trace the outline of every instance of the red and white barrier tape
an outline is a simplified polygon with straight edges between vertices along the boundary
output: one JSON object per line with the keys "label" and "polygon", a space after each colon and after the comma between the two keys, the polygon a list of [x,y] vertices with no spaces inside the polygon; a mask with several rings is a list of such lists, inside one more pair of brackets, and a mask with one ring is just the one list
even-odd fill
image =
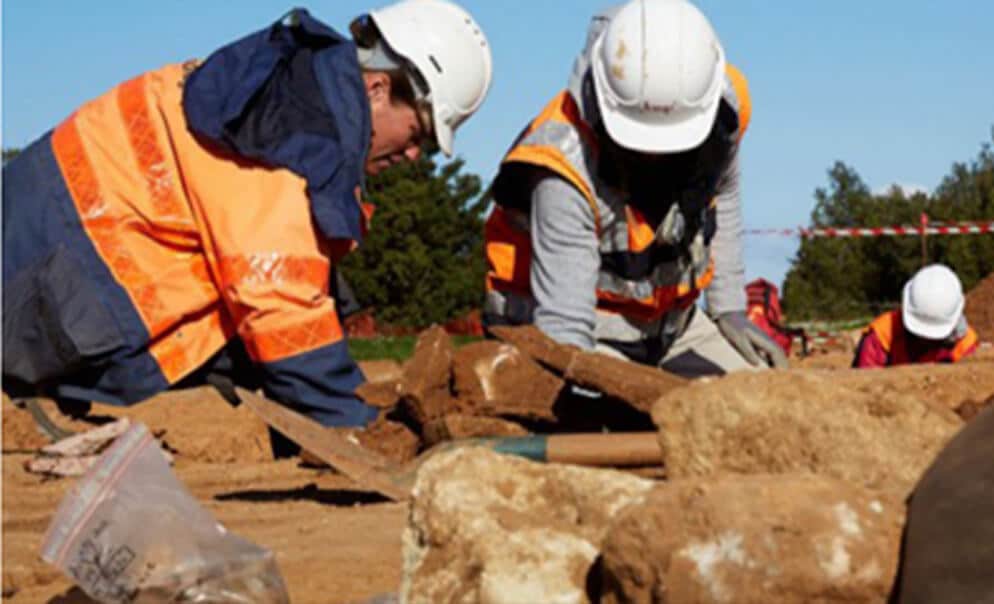
{"label": "red and white barrier tape", "polygon": [[950,225],[919,226],[859,227],[846,228],[842,227],[803,228],[787,229],[745,229],[744,233],[748,235],[771,236],[799,236],[806,238],[826,237],[831,238],[856,237],[921,236],[919,235],[962,235],[994,233],[994,221],[990,222],[980,222],[962,223]]}

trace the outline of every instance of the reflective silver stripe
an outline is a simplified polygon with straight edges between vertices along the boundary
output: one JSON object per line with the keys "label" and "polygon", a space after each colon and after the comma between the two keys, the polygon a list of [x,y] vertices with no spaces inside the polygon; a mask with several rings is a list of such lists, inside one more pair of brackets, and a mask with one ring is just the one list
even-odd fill
{"label": "reflective silver stripe", "polygon": [[609,271],[603,269],[599,271],[597,285],[599,290],[607,292],[627,298],[638,299],[642,299],[652,295],[655,289],[652,282],[648,280],[627,280]]}
{"label": "reflective silver stripe", "polygon": [[485,295],[484,306],[484,312],[508,319],[511,323],[518,324],[532,323],[534,319],[534,312],[536,304],[533,298],[525,297],[510,292],[490,291]]}
{"label": "reflective silver stripe", "polygon": [[591,161],[587,147],[583,143],[579,132],[572,125],[560,122],[547,121],[527,135],[518,145],[535,146],[551,146],[559,150],[588,186],[592,180],[587,169],[588,161]]}
{"label": "reflective silver stripe", "polygon": [[[629,252],[629,231],[626,207],[627,195],[592,177],[588,167],[593,166],[591,151],[584,143],[577,128],[571,124],[553,121],[547,121],[530,132],[519,142],[519,146],[546,146],[558,149],[572,168],[594,194],[594,198],[599,214],[599,249],[602,254]],[[629,280],[602,268],[598,277],[598,289],[626,298],[642,299],[652,295],[657,288],[684,285],[692,288],[694,279],[700,277],[707,270],[710,253],[709,247],[704,244],[702,237],[698,236],[692,245],[689,256],[692,260],[679,259],[657,265],[648,278],[640,280]],[[738,105],[730,81],[726,76],[726,95],[730,94],[737,111]]]}

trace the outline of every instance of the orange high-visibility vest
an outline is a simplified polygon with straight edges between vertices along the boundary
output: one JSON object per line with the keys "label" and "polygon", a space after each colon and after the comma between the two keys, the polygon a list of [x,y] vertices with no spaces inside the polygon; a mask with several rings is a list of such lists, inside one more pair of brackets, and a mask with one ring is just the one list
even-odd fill
{"label": "orange high-visibility vest", "polygon": [[148,348],[169,384],[175,383],[214,355],[237,332],[254,361],[277,361],[342,340],[343,335],[329,291],[330,264],[349,250],[322,238],[313,225],[304,179],[286,169],[275,169],[231,157],[202,145],[188,132],[181,102],[184,77],[196,64],[172,65],[137,77],[86,104],[52,132],[53,152],[88,237],[117,282],[126,290],[148,333]]}
{"label": "orange high-visibility vest", "polygon": [[[916,362],[911,357],[908,350],[906,332],[901,316],[901,311],[897,309],[883,314],[873,321],[863,333],[874,333],[884,349],[888,354],[889,365],[900,365]],[[948,359],[952,362],[957,362],[972,352],[978,342],[978,335],[972,328],[968,328],[967,333],[950,347]]]}
{"label": "orange high-visibility vest", "polygon": [[[596,153],[597,143],[592,128],[583,118],[575,100],[569,92],[563,91],[555,97],[528,126],[502,161],[502,171],[515,164],[543,168],[562,178],[583,195],[592,210],[602,259],[609,254],[636,254],[647,251],[655,240],[655,230],[634,206],[613,204],[598,197],[593,178],[587,168],[589,155]],[[598,279],[597,302],[600,309],[647,321],[658,319],[672,309],[689,307],[713,279],[714,267],[707,242],[702,238],[695,262],[682,259],[662,261],[672,266],[653,268],[647,278],[630,279],[609,269],[603,262]],[[485,230],[486,254],[489,268],[486,281],[488,290],[530,297],[531,246],[526,213],[497,199],[497,203],[487,221]],[[739,121],[738,140],[748,128],[751,107],[746,80],[738,70],[729,65],[727,72],[726,98],[731,100]],[[717,198],[709,200],[712,211]]]}

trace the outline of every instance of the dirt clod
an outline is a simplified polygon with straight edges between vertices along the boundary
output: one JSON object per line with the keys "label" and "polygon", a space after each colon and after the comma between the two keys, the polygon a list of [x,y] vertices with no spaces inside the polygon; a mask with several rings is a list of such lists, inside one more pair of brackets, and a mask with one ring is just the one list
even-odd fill
{"label": "dirt clod", "polygon": [[392,421],[382,417],[364,430],[357,431],[356,435],[361,445],[382,455],[389,460],[398,463],[403,463],[411,460],[416,456],[421,444],[418,436],[403,423]]}
{"label": "dirt clod", "polygon": [[594,390],[621,401],[644,413],[649,413],[656,400],[664,394],[686,384],[687,380],[659,369],[591,352],[585,352],[574,346],[558,344],[534,326],[517,327],[498,327],[491,330],[496,337],[518,348],[554,370],[566,380],[582,387]]}
{"label": "dirt clod", "polygon": [[430,446],[443,441],[469,438],[486,437],[525,436],[530,433],[526,428],[514,422],[497,418],[460,414],[449,414],[441,418],[430,421],[423,428],[423,434],[426,446]]}
{"label": "dirt clod", "polygon": [[453,398],[450,391],[453,348],[449,337],[442,327],[436,326],[422,332],[419,337],[413,355],[404,366],[403,377],[400,388],[401,404],[412,419],[419,425],[442,416],[453,409]]}
{"label": "dirt clod", "polygon": [[389,409],[395,407],[401,398],[400,391],[401,384],[399,380],[388,380],[381,382],[367,382],[359,386],[356,390],[356,395],[366,403],[375,407],[383,409]]}
{"label": "dirt clod", "polygon": [[484,341],[464,346],[455,353],[453,367],[453,391],[458,398],[473,400],[478,411],[486,415],[509,416],[535,420],[555,421],[554,406],[564,384],[563,380],[543,368],[536,362],[513,346],[495,341]]}
{"label": "dirt clod", "polygon": [[976,330],[981,341],[988,342],[994,341],[994,272],[973,287],[966,297],[965,312],[968,321],[971,327]]}

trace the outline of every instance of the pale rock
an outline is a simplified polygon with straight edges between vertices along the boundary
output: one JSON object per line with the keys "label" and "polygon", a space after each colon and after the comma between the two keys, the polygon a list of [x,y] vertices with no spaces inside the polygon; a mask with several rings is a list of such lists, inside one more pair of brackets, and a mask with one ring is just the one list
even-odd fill
{"label": "pale rock", "polygon": [[898,497],[829,478],[806,474],[784,474],[722,477],[681,480],[657,486],[643,501],[625,509],[610,530],[603,546],[602,577],[604,604],[667,602],[672,604],[875,603],[885,603],[896,573],[904,511],[903,502]]}
{"label": "pale rock", "polygon": [[418,474],[408,525],[403,536],[404,575],[400,601],[412,604],[458,603],[515,604],[530,602],[577,604],[588,602],[586,579],[609,523],[625,507],[639,501],[655,483],[619,472],[553,464],[540,464],[478,448],[468,448],[438,455],[427,461]]}

